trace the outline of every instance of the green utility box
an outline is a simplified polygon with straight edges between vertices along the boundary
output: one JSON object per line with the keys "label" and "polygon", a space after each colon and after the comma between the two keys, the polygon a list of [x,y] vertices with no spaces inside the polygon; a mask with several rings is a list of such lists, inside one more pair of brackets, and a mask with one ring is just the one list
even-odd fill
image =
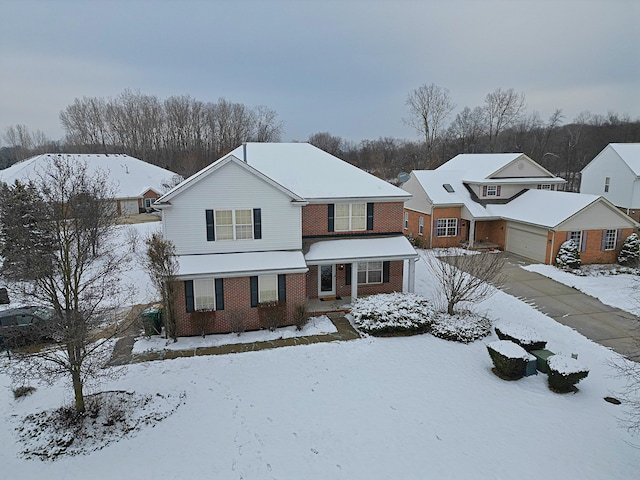
{"label": "green utility box", "polygon": [[152,335],[157,335],[161,334],[162,328],[162,306],[154,306],[144,310],[142,313],[143,325],[145,330],[145,334],[149,336]]}
{"label": "green utility box", "polygon": [[536,357],[537,368],[540,372],[548,374],[549,372],[547,362],[548,358],[556,354],[551,351],[544,349],[539,350],[532,350],[530,353]]}

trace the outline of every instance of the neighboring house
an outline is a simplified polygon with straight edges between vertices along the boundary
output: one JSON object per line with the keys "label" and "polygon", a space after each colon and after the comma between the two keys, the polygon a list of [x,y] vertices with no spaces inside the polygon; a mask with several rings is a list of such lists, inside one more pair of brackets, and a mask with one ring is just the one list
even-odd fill
{"label": "neighboring house", "polygon": [[499,154],[461,154],[434,170],[413,171],[402,188],[413,196],[405,204],[404,233],[420,240],[426,248],[461,246],[472,248],[499,248],[542,263],[553,264],[561,243],[573,238],[580,246],[582,263],[615,263],[616,252],[621,243],[639,225],[601,196],[557,191],[565,182],[562,178],[556,177],[524,154],[516,153]]}
{"label": "neighboring house", "polygon": [[417,254],[402,232],[403,204],[411,195],[309,144],[303,143],[249,143],[240,147],[189,178],[159,199],[153,206],[162,211],[164,237],[175,244],[179,262],[178,335],[195,335],[203,329],[208,333],[230,332],[239,328],[250,330],[262,328],[270,305],[277,302],[282,309],[282,325],[293,324],[296,307],[305,305],[308,299],[332,299],[402,290],[405,260],[408,267],[408,289],[413,292],[414,266]]}
{"label": "neighboring house", "polygon": [[581,171],[581,181],[580,192],[604,196],[612,203],[636,221],[640,221],[640,143],[610,143]]}
{"label": "neighboring house", "polygon": [[113,188],[118,213],[127,215],[141,213],[150,210],[153,202],[163,194],[163,184],[175,184],[176,174],[170,171],[124,154],[41,154],[19,162],[5,169],[0,171],[0,181],[10,184],[18,180],[24,182],[37,179],[39,175],[47,170],[54,158],[72,159],[85,164],[90,174],[100,171],[106,173]]}

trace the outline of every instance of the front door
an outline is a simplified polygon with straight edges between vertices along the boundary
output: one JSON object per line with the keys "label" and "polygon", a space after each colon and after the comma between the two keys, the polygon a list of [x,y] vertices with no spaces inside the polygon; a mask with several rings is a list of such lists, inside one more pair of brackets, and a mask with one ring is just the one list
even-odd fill
{"label": "front door", "polygon": [[335,264],[330,265],[319,265],[318,270],[319,280],[318,278],[319,291],[318,293],[319,297],[328,296],[335,296],[336,291],[335,288]]}

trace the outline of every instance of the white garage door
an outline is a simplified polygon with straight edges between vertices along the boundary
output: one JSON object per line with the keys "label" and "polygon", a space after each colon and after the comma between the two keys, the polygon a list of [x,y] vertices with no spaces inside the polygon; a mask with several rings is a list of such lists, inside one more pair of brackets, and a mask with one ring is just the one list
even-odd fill
{"label": "white garage door", "polygon": [[543,229],[512,223],[507,223],[506,245],[505,250],[529,259],[544,263],[545,262],[547,242],[547,231]]}

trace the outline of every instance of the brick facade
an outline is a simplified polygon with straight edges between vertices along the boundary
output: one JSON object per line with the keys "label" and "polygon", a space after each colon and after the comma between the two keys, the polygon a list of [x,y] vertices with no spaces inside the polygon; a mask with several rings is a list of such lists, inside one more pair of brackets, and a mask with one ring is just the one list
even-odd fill
{"label": "brick facade", "polygon": [[505,250],[506,238],[506,220],[496,220],[494,221],[482,221],[484,222],[477,221],[475,224],[475,229],[474,242],[487,242],[496,244],[501,250]]}
{"label": "brick facade", "polygon": [[317,236],[329,236],[352,235],[355,233],[368,234],[376,234],[394,232],[398,233],[402,232],[403,218],[403,202],[378,202],[374,204],[374,226],[373,230],[367,230],[351,232],[329,232],[328,227],[328,204],[310,204],[302,207],[302,237]]}
{"label": "brick facade", "polygon": [[[224,310],[187,313],[184,284],[181,280],[177,282],[176,296],[177,336],[189,336],[205,334],[226,333],[235,331],[234,324],[241,321],[243,330],[247,331],[265,328],[260,319],[259,307],[251,307],[250,290],[250,277],[224,278]],[[296,306],[305,304],[306,298],[306,274],[287,274],[286,287],[285,317],[281,321],[280,327],[294,324],[294,313]]]}
{"label": "brick facade", "polygon": [[[462,242],[466,240],[469,223],[467,220],[461,219],[461,207],[434,207],[431,215],[404,208],[404,212],[408,215],[408,228],[403,230],[405,234],[417,239],[416,246],[426,248],[443,248],[460,246]],[[443,236],[439,237],[432,233],[431,227],[435,228],[437,219],[444,219],[446,218],[454,218],[458,220],[457,234],[453,236]],[[422,236],[419,232],[419,226],[420,216],[424,221],[424,228]]]}
{"label": "brick facade", "polygon": [[152,199],[152,204],[159,196],[157,193],[152,190],[148,190],[143,194],[142,198],[138,199],[138,207],[141,214],[145,211],[144,200],[145,199]]}
{"label": "brick facade", "polygon": [[[612,264],[617,262],[617,256],[621,246],[625,239],[634,232],[633,228],[621,229],[621,234],[617,240],[617,244],[615,250],[602,250],[602,246],[603,230],[587,230],[586,243],[585,251],[580,251],[580,256],[582,264]],[[555,232],[553,235],[553,242],[548,242],[547,253],[547,262],[548,264],[551,257],[551,264],[555,264],[555,259],[561,246],[567,239],[568,232]],[[554,251],[550,257],[552,247]],[[551,240],[551,233],[549,237]]]}
{"label": "brick facade", "polygon": [[[401,292],[403,287],[403,271],[404,263],[401,259],[400,261],[391,261],[389,268],[389,282],[377,284],[368,284],[358,285],[357,291],[359,296],[371,295],[380,293]],[[346,276],[347,270],[342,264],[336,265],[336,295],[342,297],[351,297],[351,285],[347,285]],[[307,278],[306,282],[308,298],[318,298],[318,265],[310,265],[307,274]]]}

